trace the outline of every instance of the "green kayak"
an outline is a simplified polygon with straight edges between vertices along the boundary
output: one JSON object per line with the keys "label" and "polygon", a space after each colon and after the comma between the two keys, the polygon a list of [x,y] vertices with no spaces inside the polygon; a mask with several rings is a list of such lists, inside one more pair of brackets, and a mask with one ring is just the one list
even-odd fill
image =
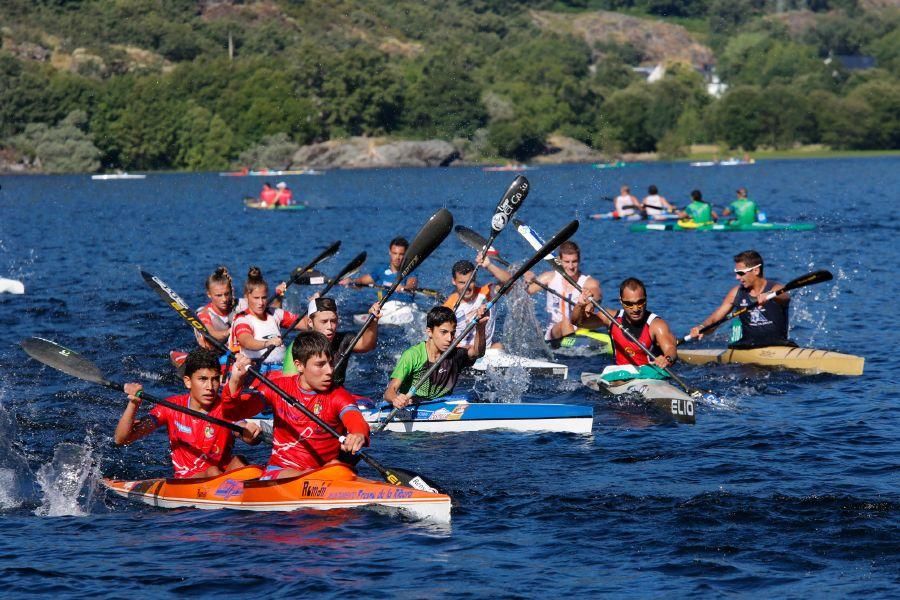
{"label": "green kayak", "polygon": [[815,223],[795,223],[758,222],[747,225],[743,225],[724,223],[713,223],[698,225],[690,221],[680,220],[674,223],[643,222],[639,223],[633,223],[630,227],[630,231],[635,232],[660,231],[687,231],[740,232],[769,231],[810,231],[815,229]]}
{"label": "green kayak", "polygon": [[256,198],[244,198],[244,205],[246,208],[271,211],[295,211],[304,210],[308,207],[306,204],[296,204],[285,206],[278,205],[272,206],[261,204]]}

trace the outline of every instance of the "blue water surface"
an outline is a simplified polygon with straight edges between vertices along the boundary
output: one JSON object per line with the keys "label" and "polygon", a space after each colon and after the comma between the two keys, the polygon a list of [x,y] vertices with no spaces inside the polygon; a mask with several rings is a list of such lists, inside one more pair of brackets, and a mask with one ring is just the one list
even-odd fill
{"label": "blue water surface", "polygon": [[[900,578],[900,440],[896,352],[892,348],[898,282],[900,159],[875,158],[761,162],[753,166],[696,168],[683,164],[655,164],[604,171],[582,166],[541,167],[527,173],[533,189],[518,214],[547,237],[576,217],[584,271],[599,278],[610,302],[621,279],[636,275],[648,284],[650,306],[682,334],[708,315],[734,283],[732,255],[752,247],[765,255],[767,276],[782,282],[815,269],[830,269],[835,280],[794,294],[791,335],[801,344],[865,356],[864,377],[811,376],[739,366],[676,367],[684,378],[717,394],[717,401],[700,405],[695,427],[662,422],[639,406],[614,402],[579,386],[579,374],[601,369],[604,358],[571,357],[569,380],[490,377],[463,382],[505,400],[588,403],[596,410],[593,435],[512,433],[384,435],[375,439],[371,453],[385,463],[417,470],[440,482],[454,496],[453,524],[445,527],[367,511],[272,513],[154,509],[106,497],[96,484],[100,475],[139,479],[170,474],[167,438],[160,432],[123,450],[111,446],[111,433],[126,402],[123,395],[76,380],[28,360],[17,344],[25,336],[45,336],[88,355],[110,379],[141,381],[157,395],[180,392],[166,352],[192,346],[192,331],[140,280],[139,267],[159,275],[194,306],[204,304],[203,279],[219,264],[228,265],[240,282],[250,265],[260,265],[271,279],[280,280],[336,239],[343,240],[342,253],[322,270],[333,271],[364,249],[371,265],[387,260],[387,241],[398,234],[411,238],[437,207],[449,207],[458,223],[488,234],[492,211],[514,175],[471,168],[334,171],[321,176],[284,177],[310,208],[293,214],[244,210],[240,198],[256,193],[263,180],[203,174],[152,174],[142,181],[92,181],[89,176],[0,176],[0,276],[24,281],[25,296],[0,295],[0,590],[6,593],[80,596],[305,594],[420,597],[460,597],[557,595],[654,597],[731,595],[896,597]],[[629,233],[626,224],[584,219],[611,206],[600,199],[627,182],[637,194],[654,183],[671,202],[683,205],[693,187],[722,204],[744,185],[773,221],[813,221],[815,233]],[[357,393],[380,396],[398,353],[421,337],[419,330],[383,327],[377,351],[354,359],[346,386]],[[472,255],[452,235],[417,271],[423,285],[448,290],[451,263]],[[501,338],[540,357],[536,331],[505,305]],[[375,298],[369,291],[338,290],[345,329]],[[495,244],[508,259],[522,260],[532,252],[510,227]],[[312,290],[292,288],[288,302],[296,308]],[[247,451],[255,461],[266,461],[266,447]],[[544,322],[543,297],[536,297],[537,317]],[[704,345],[724,346],[725,331]]]}

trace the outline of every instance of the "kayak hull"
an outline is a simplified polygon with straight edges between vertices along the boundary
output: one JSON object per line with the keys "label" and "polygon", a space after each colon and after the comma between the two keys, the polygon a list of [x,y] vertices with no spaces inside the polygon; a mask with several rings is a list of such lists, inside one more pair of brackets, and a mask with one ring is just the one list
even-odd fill
{"label": "kayak hull", "polygon": [[810,374],[818,374],[822,373],[839,375],[854,376],[863,374],[865,358],[861,357],[823,350],[785,346],[772,346],[754,349],[679,349],[678,358],[688,364],[699,365],[713,363],[725,364],[730,363],[748,364],[799,371]]}
{"label": "kayak hull", "polygon": [[775,222],[755,223],[744,225],[717,223],[695,226],[685,226],[680,222],[666,223],[642,222],[630,224],[629,228],[631,232],[679,231],[722,232],[752,232],[775,231],[813,231],[817,226],[813,223],[779,223]]}
{"label": "kayak hull", "polygon": [[308,207],[304,204],[294,204],[286,206],[277,205],[273,206],[261,203],[254,198],[244,198],[244,206],[249,209],[272,211],[299,211],[304,210]]}
{"label": "kayak hull", "polygon": [[0,278],[0,293],[7,293],[17,295],[25,294],[25,287],[23,282],[14,279]]}
{"label": "kayak hull", "polygon": [[556,376],[566,379],[568,374],[568,367],[564,364],[530,358],[506,353],[502,350],[489,348],[485,351],[485,355],[476,361],[472,369],[481,372],[486,372],[488,368],[499,370],[504,370],[510,368],[523,368],[531,374],[543,376]]}
{"label": "kayak hull", "polygon": [[611,340],[607,332],[579,328],[575,333],[564,337],[548,341],[553,353],[562,356],[590,356],[606,354],[612,354]]}
{"label": "kayak hull", "polygon": [[696,420],[694,399],[683,391],[664,380],[652,379],[634,379],[618,382],[609,382],[602,378],[600,373],[583,372],[581,376],[582,384],[595,391],[618,397],[639,397],[644,401],[652,405],[658,410],[680,423],[695,424]]}
{"label": "kayak hull", "polygon": [[[414,322],[417,315],[422,313],[413,302],[408,302],[393,300],[389,300],[382,306],[382,315],[379,321],[379,325],[404,326]],[[354,323],[361,325],[365,323],[368,318],[368,313],[358,314],[353,316]]]}
{"label": "kayak hull", "polygon": [[101,484],[113,493],[131,500],[162,508],[230,509],[256,511],[290,511],[307,509],[322,510],[357,508],[375,508],[395,510],[415,518],[446,522],[450,521],[451,500],[449,496],[374,481],[359,477],[349,466],[333,465],[321,468],[299,477],[261,482],[258,478],[264,470],[256,466],[244,467],[216,477],[197,480],[171,479],[155,479],[136,481],[103,479]]}

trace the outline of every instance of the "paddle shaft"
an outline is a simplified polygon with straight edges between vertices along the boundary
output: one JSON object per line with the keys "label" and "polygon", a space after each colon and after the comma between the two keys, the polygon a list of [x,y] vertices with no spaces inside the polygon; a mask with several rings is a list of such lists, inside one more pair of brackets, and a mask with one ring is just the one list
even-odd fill
{"label": "paddle shaft", "polygon": [[[414,295],[418,293],[425,296],[440,297],[441,293],[436,290],[425,288],[406,289],[406,293]],[[369,284],[353,282],[348,286],[359,288],[370,288],[389,289],[391,286],[374,283]],[[336,280],[330,280],[331,285],[336,282]]]}
{"label": "paddle shaft", "polygon": [[[463,298],[473,282],[480,267],[480,261],[476,261],[473,271],[470,274],[463,289],[459,294],[452,308],[455,312],[458,307],[461,303]],[[480,253],[482,257],[485,254],[491,246],[499,233],[499,231],[493,231],[490,237],[482,247]]]}
{"label": "paddle shaft", "polygon": [[[820,270],[801,276],[790,281],[781,289],[769,292],[764,295],[762,301],[766,302],[773,299],[779,295],[806,286],[824,282],[833,279],[833,275],[828,270]],[[714,330],[726,321],[744,314],[753,308],[748,306],[736,310],[715,322],[705,326],[700,329],[699,334],[704,335]],[[677,344],[685,343],[693,341],[695,339],[689,334],[677,341]]]}
{"label": "paddle shaft", "polygon": [[[572,236],[578,227],[578,220],[571,222],[556,234],[531,258],[518,269],[499,289],[495,297],[484,305],[486,307],[485,312],[489,312],[496,303],[514,284],[520,278],[546,255]],[[453,340],[451,344],[431,366],[406,393],[413,397],[416,391],[430,376],[477,324],[478,318],[472,320],[464,330]],[[376,433],[382,431],[401,409],[395,407],[384,421],[380,423],[373,431]]]}

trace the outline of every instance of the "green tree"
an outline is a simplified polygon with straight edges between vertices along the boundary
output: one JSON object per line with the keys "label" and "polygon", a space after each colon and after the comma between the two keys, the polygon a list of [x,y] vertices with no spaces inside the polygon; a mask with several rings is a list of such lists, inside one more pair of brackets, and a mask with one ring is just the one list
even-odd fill
{"label": "green tree", "polygon": [[23,133],[13,138],[12,143],[15,148],[27,156],[44,171],[54,173],[71,173],[96,171],[100,166],[99,158],[100,152],[92,142],[90,137],[84,130],[87,124],[87,115],[82,111],[73,111],[56,126],[52,127],[42,123],[35,123],[27,125]]}
{"label": "green tree", "polygon": [[764,132],[758,114],[763,98],[763,91],[757,86],[739,86],[729,90],[714,106],[711,116],[713,134],[715,139],[723,139],[730,147],[751,150],[756,148]]}

